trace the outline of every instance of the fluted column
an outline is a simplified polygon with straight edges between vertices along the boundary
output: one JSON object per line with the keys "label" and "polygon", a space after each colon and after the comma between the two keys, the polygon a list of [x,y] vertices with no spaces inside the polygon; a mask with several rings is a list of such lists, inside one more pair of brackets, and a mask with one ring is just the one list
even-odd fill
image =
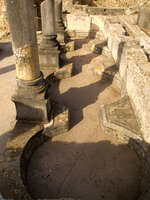
{"label": "fluted column", "polygon": [[49,75],[55,71],[59,66],[59,60],[58,41],[55,39],[57,38],[56,31],[55,9],[55,4],[54,0],[45,0],[45,1],[41,3],[41,9],[42,27],[43,39],[41,43],[40,44],[39,53],[40,61],[40,65],[41,69],[45,76],[45,77]]}
{"label": "fluted column", "polygon": [[33,1],[29,0],[6,0],[6,3],[9,23],[12,40],[14,54],[16,62],[16,70],[17,88],[15,93],[12,98],[16,106],[17,118],[19,120],[24,120],[36,122],[48,122],[49,116],[48,117],[50,107],[49,100],[45,98],[45,86],[42,74],[40,71],[38,52],[35,24]]}
{"label": "fluted column", "polygon": [[65,29],[63,21],[62,12],[62,0],[55,0],[55,6],[56,20],[56,24],[57,40],[61,43],[59,44],[63,44],[64,42],[64,37]]}

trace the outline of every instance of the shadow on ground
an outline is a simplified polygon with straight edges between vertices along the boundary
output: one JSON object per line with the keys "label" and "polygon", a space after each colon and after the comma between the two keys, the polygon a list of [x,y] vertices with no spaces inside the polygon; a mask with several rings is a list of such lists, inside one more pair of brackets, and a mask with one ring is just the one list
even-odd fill
{"label": "shadow on ground", "polygon": [[15,69],[15,65],[10,65],[3,68],[0,68],[0,75],[8,72],[16,70]]}
{"label": "shadow on ground", "polygon": [[1,43],[0,41],[0,61],[6,57],[13,55],[12,46],[11,42]]}
{"label": "shadow on ground", "polygon": [[139,161],[135,153],[129,149],[127,144],[114,145],[107,141],[102,141],[94,143],[90,142],[80,144],[73,142],[63,142],[57,141],[53,142],[49,141],[40,147],[34,154],[29,165],[28,172],[28,189],[34,200],[35,199],[39,199],[52,198],[52,199],[65,197],[78,198],[82,200],[111,200],[135,200],[139,194],[139,189],[140,185],[139,181],[140,171],[140,166]]}
{"label": "shadow on ground", "polygon": [[[105,45],[106,47],[106,42],[103,42],[96,45],[96,47],[101,47],[101,52],[95,53],[97,52],[92,52],[88,54],[84,55],[80,55],[71,57],[70,59],[66,58],[66,54],[62,54],[60,57],[60,64],[61,66],[59,67],[63,67],[64,65],[72,63],[73,65],[73,75],[76,75],[80,73],[81,71],[82,73],[82,66],[88,64],[95,58],[98,56],[100,56],[102,52],[102,49]],[[77,50],[78,49],[82,48],[82,45],[88,43],[90,39],[77,39],[75,40],[76,46]]]}
{"label": "shadow on ground", "polygon": [[[83,120],[83,109],[88,106],[88,105],[93,104],[97,101],[99,94],[112,84],[113,78],[113,77],[106,78],[105,74],[104,73],[101,80],[91,84],[90,85],[78,88],[72,88],[67,91],[66,92],[61,94],[59,90],[59,82],[52,85],[52,86],[49,91],[49,94],[52,100],[62,103],[68,107],[70,112],[70,128],[72,128],[78,124],[79,122]],[[112,68],[111,66],[110,69]]]}

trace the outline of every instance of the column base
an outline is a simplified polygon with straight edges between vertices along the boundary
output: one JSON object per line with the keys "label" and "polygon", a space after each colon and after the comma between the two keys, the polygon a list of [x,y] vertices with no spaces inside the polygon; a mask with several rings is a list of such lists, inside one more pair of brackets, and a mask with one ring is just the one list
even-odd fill
{"label": "column base", "polygon": [[43,49],[39,49],[39,56],[40,68],[44,75],[44,79],[45,78],[51,74],[52,73],[56,71],[57,68],[58,70],[59,66],[59,57],[60,51],[56,49],[48,49],[50,50],[46,49],[47,50]]}
{"label": "column base", "polygon": [[41,73],[41,75],[38,79],[31,81],[29,81],[17,80],[17,86],[16,93],[12,96],[12,100],[15,104],[16,108],[16,119],[20,121],[26,121],[30,123],[46,123],[50,121],[50,117],[51,107],[50,99],[47,97],[46,96],[46,88],[45,83],[43,79],[43,75]]}
{"label": "column base", "polygon": [[50,99],[36,99],[36,95],[35,98],[25,98],[15,95],[13,97],[12,95],[12,100],[15,104],[16,108],[16,120],[22,121],[26,121],[32,123],[48,123],[50,120],[50,109],[51,111]]}
{"label": "column base", "polygon": [[33,200],[33,199],[28,192],[30,191],[28,187],[27,177],[28,169],[28,165],[31,158],[36,149],[49,140],[54,136],[61,134],[63,134],[69,130],[69,123],[68,108],[62,105],[56,103],[52,103],[52,124],[51,122],[43,126],[41,125],[17,122],[14,128],[10,134],[10,138],[6,146],[5,152],[3,158],[3,159],[0,163],[1,166],[0,171],[0,178],[1,182],[0,186],[6,190],[0,191],[5,199],[24,200]]}

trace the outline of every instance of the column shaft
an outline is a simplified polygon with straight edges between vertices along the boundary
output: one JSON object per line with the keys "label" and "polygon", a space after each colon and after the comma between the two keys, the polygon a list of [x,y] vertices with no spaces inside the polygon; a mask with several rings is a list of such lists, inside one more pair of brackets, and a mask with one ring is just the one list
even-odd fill
{"label": "column shaft", "polygon": [[49,120],[50,102],[48,98],[49,97],[45,98],[45,86],[42,75],[40,71],[38,52],[35,24],[34,12],[33,1],[29,0],[6,0],[6,3],[9,23],[12,40],[14,54],[16,59],[16,66],[17,86],[16,93],[11,97],[14,102],[16,107],[17,117],[15,117],[19,120],[24,120],[30,122],[48,122]]}
{"label": "column shaft", "polygon": [[46,77],[52,73],[58,68],[59,64],[59,59],[58,42],[56,39],[57,35],[56,34],[56,30],[55,11],[55,5],[54,0],[45,0],[41,5],[41,9],[42,25],[43,39],[41,43],[40,44],[39,52],[40,64],[41,69],[44,74],[45,78]]}
{"label": "column shaft", "polygon": [[54,6],[55,8],[54,4],[54,0],[46,0],[42,3],[41,4],[41,8],[42,24],[42,31],[44,36],[55,35],[56,35],[55,19]]}
{"label": "column shaft", "polygon": [[62,0],[55,0],[55,5],[56,21],[56,26],[57,38],[60,44],[63,44],[64,42],[64,35],[65,29],[63,21],[62,12]]}
{"label": "column shaft", "polygon": [[14,54],[16,58],[16,70],[17,78],[23,80],[34,80],[40,77],[40,70],[38,56],[37,41],[36,36],[35,25],[33,7],[33,3],[32,1],[16,0],[14,1],[6,0],[7,9],[10,28],[12,39],[13,48]]}

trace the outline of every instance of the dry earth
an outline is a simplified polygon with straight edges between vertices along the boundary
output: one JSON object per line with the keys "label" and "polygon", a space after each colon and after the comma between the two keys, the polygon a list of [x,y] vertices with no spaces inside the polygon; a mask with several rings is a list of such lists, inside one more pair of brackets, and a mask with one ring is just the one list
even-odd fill
{"label": "dry earth", "polygon": [[28,170],[28,188],[31,194],[35,198],[58,198],[67,197],[85,200],[111,200],[133,200],[137,197],[139,190],[140,164],[138,159],[135,153],[129,149],[127,144],[120,143],[120,142],[104,133],[99,123],[99,111],[101,105],[110,103],[116,100],[121,96],[119,92],[106,77],[101,80],[94,75],[92,69],[96,67],[99,62],[101,67],[103,65],[107,68],[114,65],[114,59],[110,56],[93,54],[85,43],[89,42],[86,40],[77,40],[78,50],[66,54],[67,61],[74,63],[74,76],[71,78],[63,80],[60,84],[54,84],[50,92],[51,98],[65,104],[69,107],[70,111],[71,128],[68,133],[55,137],[50,141],[41,146],[34,154],[30,163]]}

